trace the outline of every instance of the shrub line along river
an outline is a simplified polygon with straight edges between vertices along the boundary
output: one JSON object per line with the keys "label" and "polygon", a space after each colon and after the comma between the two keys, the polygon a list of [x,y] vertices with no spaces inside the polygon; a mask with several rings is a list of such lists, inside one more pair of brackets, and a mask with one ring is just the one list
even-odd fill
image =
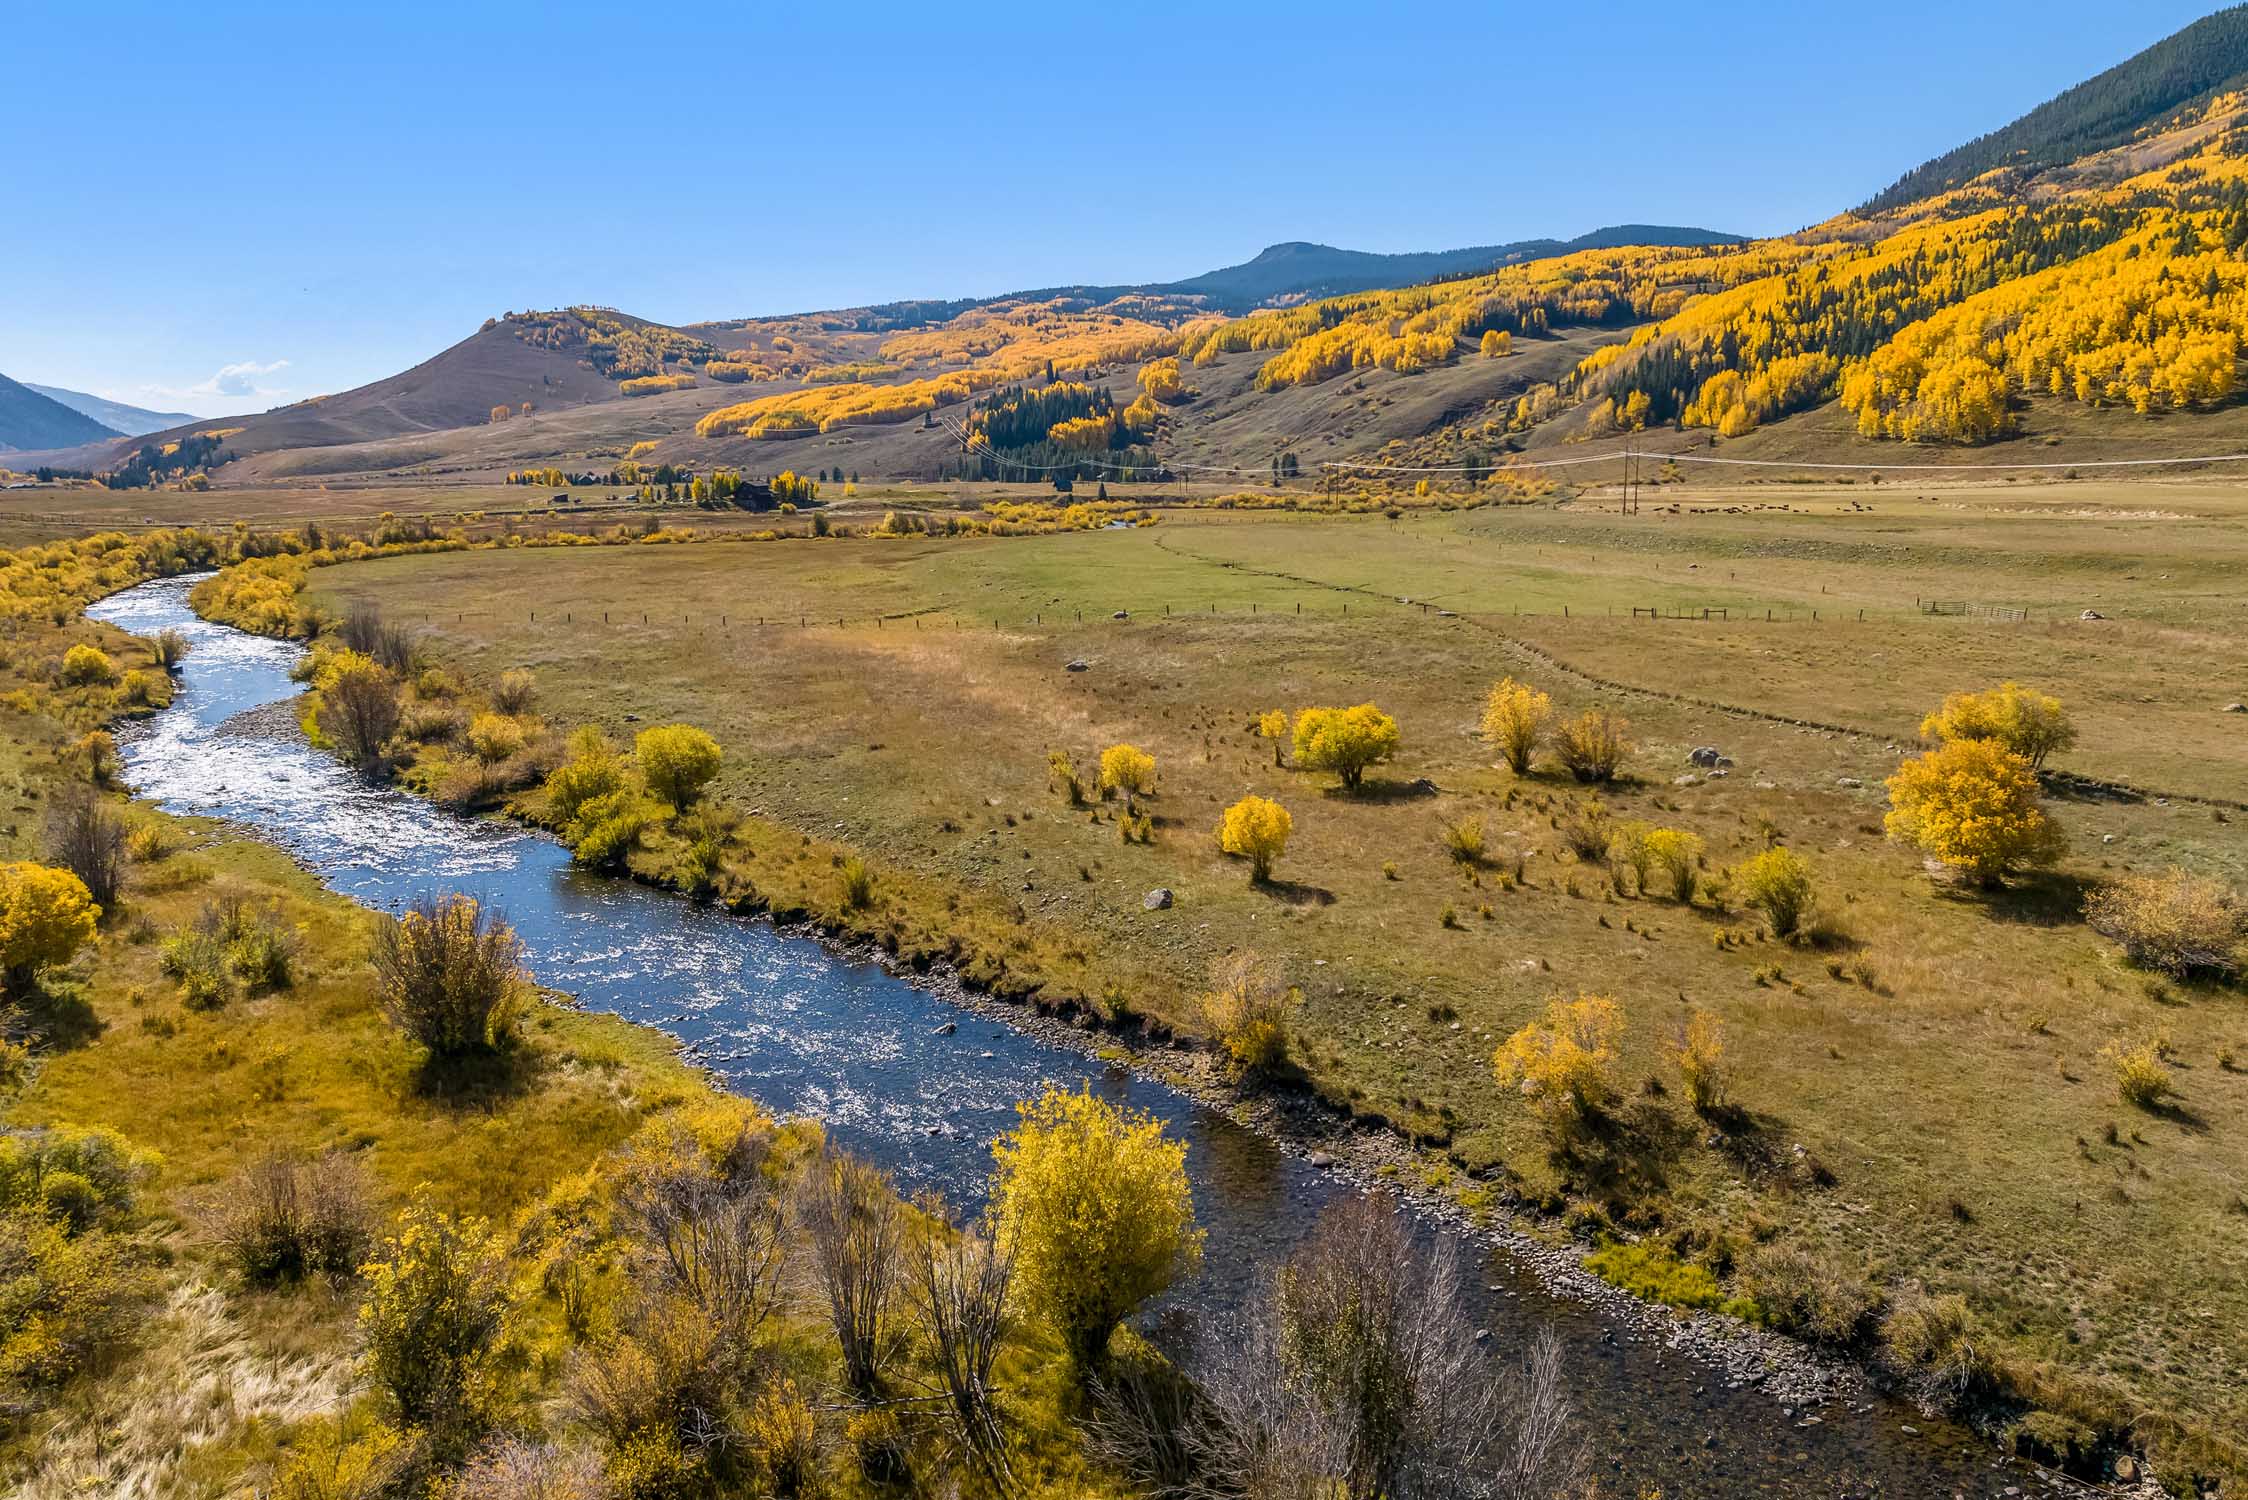
{"label": "shrub line along river", "polygon": [[[498,821],[461,817],[395,788],[367,781],[258,713],[297,694],[288,671],[304,648],[199,620],[185,601],[191,578],[145,583],[98,603],[89,615],[142,636],[176,628],[192,643],[173,705],[123,733],[126,780],[137,793],[176,813],[220,818],[285,851],[342,895],[387,911],[429,892],[462,889],[505,910],[541,984],[678,1038],[688,1058],[772,1111],[818,1118],[838,1145],[888,1170],[906,1190],[934,1188],[966,1210],[980,1205],[992,1138],[1012,1125],[1014,1104],[1056,1081],[1153,1114],[1187,1144],[1197,1215],[1208,1233],[1204,1273],[1173,1299],[1188,1311],[1222,1310],[1307,1232],[1323,1206],[1357,1185],[1165,1085],[1003,1022],[809,937],[631,882],[580,871],[552,838]],[[1726,1365],[1683,1352],[1707,1343],[1687,1321],[1551,1292],[1526,1260],[1475,1234],[1465,1245],[1475,1320],[1500,1358],[1520,1354],[1540,1324],[1556,1325],[1567,1341],[1569,1381],[1607,1493],[1629,1498],[1658,1485],[1667,1500],[1695,1497],[1993,1497],[2075,1485],[2001,1457],[1988,1442],[1889,1400],[1861,1394],[1803,1411],[1772,1395],[1736,1345]],[[1422,1235],[1464,1232],[1416,1212]]]}

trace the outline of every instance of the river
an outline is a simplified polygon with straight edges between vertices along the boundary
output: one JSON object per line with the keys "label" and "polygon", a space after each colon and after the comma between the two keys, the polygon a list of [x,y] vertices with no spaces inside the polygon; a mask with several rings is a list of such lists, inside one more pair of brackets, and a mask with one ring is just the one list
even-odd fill
{"label": "river", "polygon": [[[495,820],[461,818],[409,794],[367,781],[295,737],[262,732],[240,716],[294,696],[288,670],[303,648],[198,620],[185,602],[192,579],[166,579],[121,592],[88,613],[139,635],[175,628],[192,643],[172,706],[121,734],[126,780],[138,794],[178,813],[217,817],[286,851],[335,890],[374,908],[395,910],[422,893],[461,889],[505,910],[539,982],[678,1038],[690,1059],[775,1112],[817,1117],[840,1146],[887,1169],[906,1189],[934,1188],[965,1209],[979,1205],[993,1137],[1012,1124],[1014,1103],[1057,1081],[1154,1114],[1187,1145],[1197,1213],[1208,1234],[1204,1272],[1182,1299],[1204,1309],[1235,1299],[1258,1267],[1296,1244],[1328,1202],[1353,1185],[1167,1087],[1015,1030],[810,938],[632,883],[579,871],[553,839]],[[2055,1485],[2053,1477],[2003,1459],[1986,1440],[1871,1395],[1806,1412],[1789,1410],[1750,1379],[1691,1358],[1646,1320],[1548,1292],[1522,1262],[1478,1236],[1469,1247],[1475,1318],[1502,1357],[1519,1351],[1542,1322],[1558,1326],[1569,1344],[1569,1378],[1607,1493],[1630,1498],[1659,1485],[1666,1500],[1694,1497],[2000,1497]],[[1422,1234],[1456,1232],[1421,1222]]]}

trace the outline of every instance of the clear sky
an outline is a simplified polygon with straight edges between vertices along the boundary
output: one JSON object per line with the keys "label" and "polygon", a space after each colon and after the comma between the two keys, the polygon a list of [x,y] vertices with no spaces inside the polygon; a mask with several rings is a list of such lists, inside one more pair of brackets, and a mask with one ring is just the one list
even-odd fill
{"label": "clear sky", "polygon": [[1858,202],[1902,173],[2218,8],[2213,0],[1898,0],[1867,8],[1817,0],[1574,4],[944,4],[510,5],[476,3],[108,5],[95,0],[9,0],[0,36],[0,374],[213,416],[345,388],[411,366],[504,310],[594,301],[671,322],[1053,285],[1171,279],[1244,260],[1272,241],[1305,239],[1380,251],[1450,248],[1641,221],[1784,233]]}

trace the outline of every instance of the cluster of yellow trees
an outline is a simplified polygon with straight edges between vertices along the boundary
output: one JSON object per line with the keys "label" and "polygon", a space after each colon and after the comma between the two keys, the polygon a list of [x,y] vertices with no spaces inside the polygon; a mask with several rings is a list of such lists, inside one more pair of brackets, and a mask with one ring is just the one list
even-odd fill
{"label": "cluster of yellow trees", "polygon": [[989,385],[1034,379],[1051,370],[1086,370],[1130,363],[1176,352],[1186,331],[1211,320],[1188,317],[1184,326],[1172,326],[1188,313],[1186,304],[1129,296],[1091,309],[1078,309],[1061,299],[1049,301],[1012,300],[972,309],[938,328],[897,335],[883,342],[881,357],[903,368],[962,364],[992,377]]}
{"label": "cluster of yellow trees", "polygon": [[618,387],[624,396],[642,396],[692,388],[697,384],[696,377],[688,372],[664,375],[654,375],[625,379]]}
{"label": "cluster of yellow trees", "polygon": [[[2236,392],[2242,331],[2248,330],[2248,268],[2217,245],[2186,256],[2175,253],[2182,225],[2161,213],[2149,227],[2119,245],[2048,271],[2003,284],[1909,327],[1851,371],[1841,384],[1842,404],[1856,415],[1862,435],[1973,440],[1997,435],[2012,426],[2008,402],[2017,393],[2040,392],[2094,406],[2126,406],[2141,414],[2214,404]],[[2183,231],[2202,238],[2188,220]]]}
{"label": "cluster of yellow trees", "polygon": [[1860,226],[1834,225],[1800,236],[1801,259],[1693,303],[1579,364],[1567,381],[1531,392],[1517,405],[1517,426],[1542,420],[1580,399],[1611,399],[1618,427],[1637,395],[1650,419],[1712,428],[1729,437],[1837,394],[1865,437],[1976,443],[2011,431],[2019,400],[2031,394],[2146,413],[2186,409],[2228,400],[2238,388],[2237,361],[2248,324],[2248,271],[2237,254],[2248,239],[2248,166],[2220,136],[2198,153],[2114,185],[2029,204],[2007,204],[1988,193],[1965,194],[1871,241]]}
{"label": "cluster of yellow trees", "polygon": [[583,346],[592,365],[608,378],[622,381],[636,377],[661,375],[668,364],[702,364],[717,352],[704,341],[670,328],[626,317],[613,309],[588,305],[580,305],[554,311],[509,313],[501,320],[521,342],[557,350]]}
{"label": "cluster of yellow trees", "polygon": [[[1810,248],[1772,240],[1751,246],[1698,248],[1629,247],[1588,251],[1504,268],[1481,276],[1404,289],[1356,293],[1181,331],[1180,357],[1200,365],[1232,351],[1277,350],[1257,375],[1260,389],[1316,383],[1356,369],[1379,368],[1408,372],[1451,361],[1469,344],[1488,357],[1507,352],[1513,332],[1538,332],[1559,324],[1608,322],[1624,317],[1661,317],[1678,310],[1694,293],[1764,277],[1815,254]],[[1506,335],[1509,341],[1492,346],[1481,338],[1487,331]]]}

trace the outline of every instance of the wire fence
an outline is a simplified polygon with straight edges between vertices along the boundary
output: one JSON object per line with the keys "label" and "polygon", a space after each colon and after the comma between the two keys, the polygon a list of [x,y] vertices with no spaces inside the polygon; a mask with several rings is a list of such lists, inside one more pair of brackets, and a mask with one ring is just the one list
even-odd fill
{"label": "wire fence", "polygon": [[[1560,620],[1624,619],[1649,622],[1711,624],[1749,623],[1806,625],[1868,622],[1866,608],[1670,604],[1645,606],[1537,601],[1532,604],[1468,610],[1447,603],[1401,596],[1391,599],[1169,603],[1127,607],[1066,605],[990,613],[935,608],[863,614],[798,611],[760,612],[672,612],[599,601],[521,610],[475,609],[400,613],[395,617],[433,627],[481,622],[514,622],[568,629],[638,627],[733,631],[810,628],[951,631],[1054,627],[1167,619],[1278,619],[1367,617],[1387,609],[1410,611],[1434,620]],[[1933,600],[1916,600],[1913,609],[1872,610],[1874,623],[1964,613],[1963,608]],[[1997,606],[1971,606],[1977,618],[2024,620],[2028,612]]]}

